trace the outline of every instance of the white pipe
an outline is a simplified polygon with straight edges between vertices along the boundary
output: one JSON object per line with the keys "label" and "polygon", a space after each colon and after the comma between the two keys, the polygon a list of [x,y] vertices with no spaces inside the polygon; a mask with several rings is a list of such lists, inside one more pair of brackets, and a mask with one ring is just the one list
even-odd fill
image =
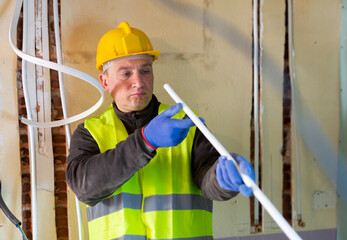
{"label": "white pipe", "polygon": [[[59,19],[58,6],[58,2],[57,0],[53,0],[53,4],[54,24],[55,40],[56,46],[57,62],[58,64],[62,64],[62,54],[61,47],[60,34]],[[63,75],[61,71],[58,71],[59,86],[62,106],[64,119],[68,118],[68,113],[66,101],[64,83],[63,79]],[[76,208],[77,216],[78,227],[79,239],[82,240],[83,238],[83,228],[82,215],[81,208],[79,202],[79,201],[75,195]],[[71,136],[70,124],[66,124],[65,127],[66,136],[67,144],[68,148],[70,148]]]}
{"label": "white pipe", "polygon": [[[58,4],[58,0],[53,0],[53,5],[54,23],[55,41],[56,47],[57,63],[61,65],[62,65],[62,52],[61,47],[60,32],[59,21]],[[61,71],[58,71],[59,87],[61,97],[61,101],[64,119],[68,117],[68,113],[65,94],[65,90],[63,78],[63,75]],[[65,127],[67,141],[67,145],[70,146],[71,137],[71,133],[70,126],[68,123]]]}
{"label": "white pipe", "polygon": [[292,101],[292,111],[293,127],[293,131],[295,139],[296,155],[297,187],[297,219],[300,225],[302,220],[302,216],[301,195],[301,181],[300,152],[298,140],[297,120],[296,111],[296,97],[295,88],[295,82],[296,84],[295,77],[294,55],[295,55],[293,44],[293,18],[292,20],[293,11],[292,7],[293,5],[292,0],[287,0],[288,8],[288,23],[289,45],[289,71],[291,83]]}
{"label": "white pipe", "polygon": [[254,195],[271,216],[286,235],[290,239],[297,240],[301,238],[288,223],[275,207],[268,199],[250,177],[241,173],[239,169],[238,165],[231,155],[224,147],[214,136],[202,122],[194,113],[188,106],[176,93],[170,86],[169,84],[165,84],[164,88],[173,99],[177,103],[181,103],[184,111],[188,116],[211,143],[215,148],[222,156],[226,156],[228,160],[231,160],[234,164],[237,170],[240,174],[245,184],[252,189]]}
{"label": "white pipe", "polygon": [[[31,195],[31,205],[32,227],[32,236],[33,240],[38,240],[38,218],[37,199],[36,162],[36,149],[35,130],[32,126],[28,126],[29,150],[30,156],[29,161],[30,159],[30,163]],[[31,110],[30,97],[28,90],[27,73],[27,62],[22,58],[22,76],[23,92],[25,100],[26,107],[27,113],[27,117],[30,121],[34,118]],[[23,52],[27,52],[27,48],[28,38],[27,40],[28,32],[28,3],[26,0],[23,5],[23,37],[22,48]],[[20,8],[20,6],[18,2],[16,8]]]}
{"label": "white pipe", "polygon": [[[258,0],[253,0],[253,73],[254,105],[253,107],[254,111],[254,159],[255,181],[258,186],[259,184],[259,94],[258,96],[259,91],[258,64],[258,55],[259,57],[258,48],[259,50],[258,43]],[[259,204],[257,198],[254,198],[254,219],[255,225],[259,225]]]}
{"label": "white pipe", "polygon": [[16,27],[17,25],[22,3],[23,0],[17,0],[17,4],[18,8],[16,6],[9,32],[9,41],[12,48],[17,55],[23,59],[38,65],[46,67],[54,70],[63,72],[70,75],[85,81],[95,87],[101,94],[100,98],[97,103],[87,110],[83,112],[73,116],[66,119],[59,120],[50,122],[39,122],[21,117],[22,122],[26,124],[31,126],[45,128],[52,127],[56,127],[68,124],[82,119],[88,116],[95,111],[102,105],[104,98],[104,91],[102,86],[99,81],[95,79],[89,75],[85,73],[67,66],[66,66],[29,55],[18,49],[14,43],[16,32]]}

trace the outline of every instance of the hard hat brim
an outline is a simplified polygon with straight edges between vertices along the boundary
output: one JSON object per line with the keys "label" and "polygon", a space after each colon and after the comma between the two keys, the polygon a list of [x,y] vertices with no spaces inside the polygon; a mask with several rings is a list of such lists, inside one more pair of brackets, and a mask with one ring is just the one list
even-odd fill
{"label": "hard hat brim", "polygon": [[158,58],[160,54],[160,51],[156,50],[151,50],[153,51],[147,51],[127,54],[116,56],[118,57],[109,59],[102,64],[101,64],[96,68],[101,72],[103,72],[103,65],[104,63],[113,59],[119,58],[127,56],[136,55],[147,54],[153,56],[153,61],[156,61]]}

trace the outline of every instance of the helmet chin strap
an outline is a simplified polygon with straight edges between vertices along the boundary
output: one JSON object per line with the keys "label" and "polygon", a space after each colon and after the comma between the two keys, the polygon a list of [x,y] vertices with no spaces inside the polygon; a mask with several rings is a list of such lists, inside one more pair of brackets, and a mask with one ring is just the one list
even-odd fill
{"label": "helmet chin strap", "polygon": [[112,59],[108,61],[103,64],[103,72],[104,72],[108,69],[115,64],[130,60],[139,60],[137,59],[151,60],[151,61],[153,60],[153,56],[148,54],[138,54],[134,55],[129,55],[117,58]]}

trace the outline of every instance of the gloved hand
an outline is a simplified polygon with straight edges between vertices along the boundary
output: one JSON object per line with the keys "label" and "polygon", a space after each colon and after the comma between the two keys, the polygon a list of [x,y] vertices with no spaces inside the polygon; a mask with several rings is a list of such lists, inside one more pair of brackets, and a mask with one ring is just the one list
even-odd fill
{"label": "gloved hand", "polygon": [[182,104],[179,103],[172,106],[154,118],[150,122],[147,126],[142,129],[142,134],[145,140],[151,145],[155,148],[162,147],[169,147],[176,146],[184,140],[188,133],[190,127],[195,125],[192,120],[188,118],[184,119],[176,119],[170,118],[179,112],[182,108]]}
{"label": "gloved hand", "polygon": [[[219,161],[217,165],[216,172],[216,176],[219,186],[224,189],[233,191],[240,192],[245,196],[252,196],[253,194],[251,188],[247,187],[243,181],[240,175],[231,160],[227,160],[226,156],[220,156],[218,160]],[[255,182],[255,173],[252,166],[243,156],[236,154],[231,154],[235,161],[238,163],[240,171],[244,174],[249,176]]]}

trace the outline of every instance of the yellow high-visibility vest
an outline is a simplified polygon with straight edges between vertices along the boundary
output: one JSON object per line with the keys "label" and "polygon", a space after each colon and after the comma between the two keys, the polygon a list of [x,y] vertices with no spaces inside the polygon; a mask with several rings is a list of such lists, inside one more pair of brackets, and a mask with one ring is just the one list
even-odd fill
{"label": "yellow high-visibility vest", "polygon": [[[163,239],[191,239],[212,240],[212,201],[203,197],[200,190],[193,181],[191,170],[191,153],[196,127],[192,127],[184,141],[176,147],[164,148],[158,148],[156,156],[144,167],[135,174],[110,196],[104,199],[94,206],[87,206],[88,224],[90,239],[101,240],[111,239],[130,240]],[[101,153],[109,149],[113,149],[117,143],[126,139],[128,134],[123,124],[115,113],[112,104],[101,116],[86,120],[84,125],[89,131],[99,146]],[[159,114],[168,108],[168,105],[161,104],[159,108]],[[182,119],[185,115],[182,110],[173,117]]]}

